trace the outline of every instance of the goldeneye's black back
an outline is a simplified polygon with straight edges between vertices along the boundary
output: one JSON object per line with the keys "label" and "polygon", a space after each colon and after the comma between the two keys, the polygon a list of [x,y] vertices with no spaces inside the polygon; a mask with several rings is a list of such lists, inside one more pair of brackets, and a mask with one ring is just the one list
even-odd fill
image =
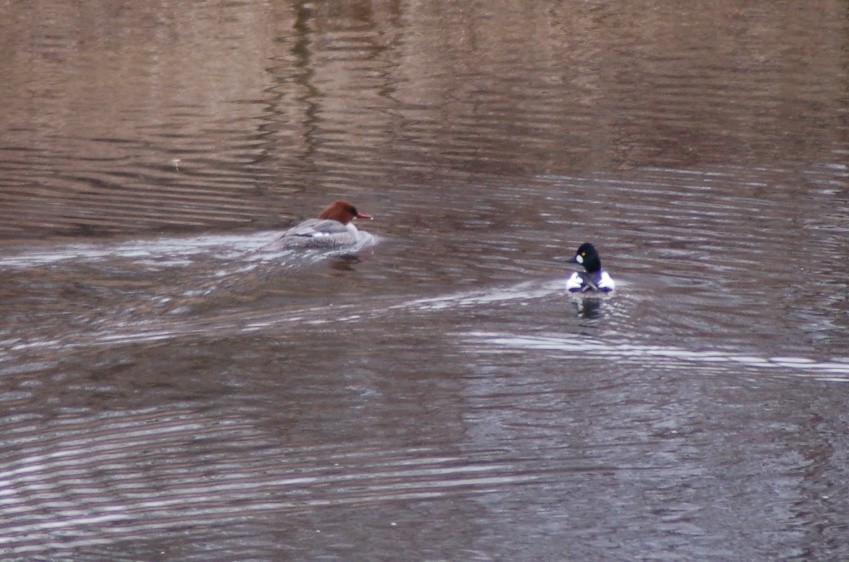
{"label": "goldeneye's black back", "polygon": [[574,272],[567,281],[567,289],[572,292],[581,292],[594,291],[609,292],[615,289],[615,283],[608,273],[602,269],[600,257],[595,247],[590,242],[585,242],[578,249],[576,253],[572,258],[568,260],[571,263],[576,263],[581,265],[585,268],[585,272]]}

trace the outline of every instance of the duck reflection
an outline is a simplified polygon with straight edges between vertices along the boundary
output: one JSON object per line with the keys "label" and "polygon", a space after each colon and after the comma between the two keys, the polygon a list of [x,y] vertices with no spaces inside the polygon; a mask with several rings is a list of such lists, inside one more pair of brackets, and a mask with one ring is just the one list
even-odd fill
{"label": "duck reflection", "polygon": [[344,254],[333,257],[329,264],[332,269],[338,271],[353,271],[355,264],[361,261],[359,257],[355,254]]}
{"label": "duck reflection", "polygon": [[589,297],[585,297],[580,299],[575,299],[574,303],[576,307],[577,316],[580,318],[593,319],[601,318],[601,311],[602,299]]}

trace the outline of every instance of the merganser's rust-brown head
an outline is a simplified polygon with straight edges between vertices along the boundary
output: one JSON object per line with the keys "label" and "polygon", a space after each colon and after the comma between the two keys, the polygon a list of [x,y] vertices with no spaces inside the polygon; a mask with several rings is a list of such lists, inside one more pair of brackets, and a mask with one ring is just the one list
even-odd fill
{"label": "merganser's rust-brown head", "polygon": [[332,203],[322,211],[318,218],[323,219],[335,220],[343,224],[347,224],[356,218],[372,220],[374,218],[367,214],[358,212],[355,206],[348,202],[341,200],[337,200]]}

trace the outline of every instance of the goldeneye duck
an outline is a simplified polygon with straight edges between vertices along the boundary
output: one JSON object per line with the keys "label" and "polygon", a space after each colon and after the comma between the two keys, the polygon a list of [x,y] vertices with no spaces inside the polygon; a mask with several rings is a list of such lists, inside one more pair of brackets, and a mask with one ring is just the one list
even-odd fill
{"label": "goldeneye duck", "polygon": [[305,247],[335,247],[353,245],[358,242],[358,230],[352,222],[355,219],[361,219],[372,220],[372,216],[359,212],[354,205],[346,201],[337,200],[324,209],[318,218],[309,219],[288,230],[277,240],[267,245],[264,249],[276,250],[282,248]]}
{"label": "goldeneye duck", "polygon": [[615,283],[608,273],[602,269],[600,257],[595,247],[590,242],[585,242],[578,249],[576,253],[568,262],[580,264],[585,268],[586,272],[574,272],[568,279],[566,285],[567,289],[571,292],[583,292],[594,291],[609,292],[615,289]]}

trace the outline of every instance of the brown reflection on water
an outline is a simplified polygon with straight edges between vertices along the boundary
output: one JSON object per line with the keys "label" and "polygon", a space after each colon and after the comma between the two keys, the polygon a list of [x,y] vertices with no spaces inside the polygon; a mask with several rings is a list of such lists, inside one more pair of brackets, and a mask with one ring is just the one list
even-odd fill
{"label": "brown reflection on water", "polygon": [[351,192],[373,185],[388,192],[400,172],[419,184],[433,177],[480,173],[563,173],[637,166],[695,166],[728,162],[770,165],[787,158],[811,161],[846,141],[845,108],[846,16],[843,4],[826,1],[818,10],[771,3],[697,5],[686,11],[589,3],[503,3],[484,12],[463,3],[431,5],[385,3],[324,4],[104,3],[73,8],[40,2],[10,4],[4,16],[3,103],[4,157],[3,230],[16,237],[55,233],[118,231],[184,226],[277,225],[277,214],[288,211],[283,196],[294,191]]}
{"label": "brown reflection on water", "polygon": [[[847,450],[849,170],[849,18],[845,1],[652,4],[553,2],[116,2],[89,3],[7,2],[0,9],[0,430],[0,559],[392,559],[400,552],[422,559],[748,559],[847,558]],[[293,220],[306,218],[341,196],[377,217],[363,226],[374,242],[355,255],[258,251]],[[565,258],[585,239],[596,242],[620,290],[602,299],[572,298],[564,292]]]}

